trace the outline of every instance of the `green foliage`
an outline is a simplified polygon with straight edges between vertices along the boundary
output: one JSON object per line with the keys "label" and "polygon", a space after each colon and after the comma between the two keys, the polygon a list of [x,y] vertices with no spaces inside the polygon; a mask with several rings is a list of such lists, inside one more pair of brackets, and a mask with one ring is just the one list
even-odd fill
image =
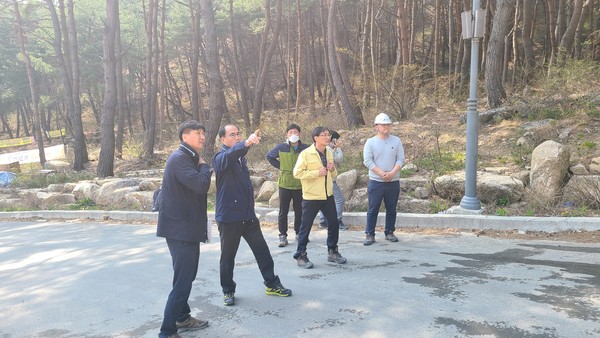
{"label": "green foliage", "polygon": [[559,108],[561,107],[548,107],[538,110],[534,111],[530,114],[529,115],[529,119],[531,120],[552,119],[557,120],[563,118],[566,114]]}
{"label": "green foliage", "polygon": [[584,217],[588,216],[590,211],[588,207],[586,206],[580,206],[577,208],[569,208],[562,211],[561,210],[560,216],[565,217]]}
{"label": "green foliage", "polygon": [[582,89],[592,90],[599,87],[600,71],[600,64],[591,59],[581,59],[569,58],[565,64],[559,67],[557,66],[553,67],[547,72],[547,76],[543,77],[545,81],[540,81],[540,84],[547,97],[568,95],[570,93],[578,93],[582,94]]}
{"label": "green foliage", "polygon": [[414,163],[420,168],[426,169],[432,171],[437,176],[464,169],[465,163],[465,158],[466,154],[462,152],[451,152],[434,153],[428,153],[421,157],[414,160]]}
{"label": "green foliage", "polygon": [[504,196],[499,198],[496,201],[496,205],[499,206],[503,207],[508,205],[509,203],[510,202],[508,197]]}
{"label": "green foliage", "polygon": [[98,209],[96,205],[95,201],[89,198],[84,198],[84,199],[76,201],[76,202],[68,206],[69,211],[70,210],[96,210]]}
{"label": "green foliage", "polygon": [[14,207],[0,208],[0,211],[5,212],[25,211],[37,210],[36,208],[26,207],[22,207]]}
{"label": "green foliage", "polygon": [[500,208],[496,210],[496,215],[499,216],[508,216],[508,212],[507,210],[503,208]]}
{"label": "green foliage", "polygon": [[94,177],[93,174],[85,172],[76,172],[64,173],[60,172],[47,174],[43,174],[38,172],[31,172],[27,173],[19,174],[15,180],[11,184],[12,187],[29,189],[36,188],[44,188],[51,184],[61,184],[81,181],[84,180],[88,180]]}
{"label": "green foliage", "polygon": [[590,150],[594,149],[596,147],[596,143],[592,141],[585,141],[581,143],[580,146],[585,149]]}
{"label": "green foliage", "polygon": [[210,211],[215,211],[216,201],[216,196],[213,192],[212,194],[208,194],[207,199],[207,211],[212,212]]}
{"label": "green foliage", "polygon": [[411,174],[414,174],[414,171],[411,169],[401,169],[400,172],[400,177],[403,178],[409,177],[413,175]]}
{"label": "green foliage", "polygon": [[524,167],[530,163],[530,159],[533,149],[534,148],[526,146],[516,145],[512,148],[510,157],[512,162],[513,163],[519,166]]}
{"label": "green foliage", "polygon": [[587,110],[586,113],[590,118],[596,119],[600,119],[600,109],[598,109],[599,107],[595,108],[597,109],[591,110]]}
{"label": "green foliage", "polygon": [[144,134],[129,135],[124,141],[123,144],[123,153],[127,154],[133,158],[142,158],[144,151]]}
{"label": "green foliage", "polygon": [[445,200],[435,200],[429,205],[429,210],[431,214],[437,214],[441,212],[446,211],[449,207],[448,202]]}

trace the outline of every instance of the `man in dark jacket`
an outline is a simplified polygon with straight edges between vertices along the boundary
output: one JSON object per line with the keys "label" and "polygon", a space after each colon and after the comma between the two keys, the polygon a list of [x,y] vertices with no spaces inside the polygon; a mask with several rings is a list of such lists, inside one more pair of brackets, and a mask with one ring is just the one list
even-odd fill
{"label": "man in dark jacket", "polygon": [[226,125],[220,129],[218,133],[222,143],[221,150],[214,156],[213,163],[216,176],[216,207],[215,218],[218,224],[221,246],[220,269],[220,280],[224,296],[224,306],[234,305],[236,284],[233,279],[233,273],[235,262],[235,258],[242,236],[247,242],[255,257],[266,286],[266,294],[286,297],[292,295],[292,291],[283,287],[278,276],[274,272],[274,262],[261,230],[259,221],[256,215],[254,207],[254,194],[245,155],[252,146],[260,142],[260,130],[255,131],[246,141],[240,141],[241,134],[235,125]]}
{"label": "man in dark jacket", "polygon": [[180,337],[176,332],[201,329],[208,326],[208,321],[194,318],[190,314],[191,310],[188,301],[193,282],[196,277],[199,262],[200,242],[207,242],[207,193],[209,188],[212,171],[209,166],[199,154],[204,147],[205,137],[205,127],[197,121],[186,121],[179,126],[178,132],[181,143],[177,149],[167,159],[164,172],[161,192],[162,200],[158,217],[157,236],[165,238],[172,258],[174,273],[171,292],[168,297],[164,312],[164,319],[160,330],[159,337]]}
{"label": "man in dark jacket", "polygon": [[301,151],[309,147],[302,143],[300,139],[301,128],[296,124],[290,124],[286,129],[286,142],[278,144],[266,155],[266,158],[271,165],[281,171],[278,179],[279,195],[279,214],[278,218],[279,240],[279,247],[284,247],[288,245],[287,235],[288,227],[288,214],[291,200],[293,201],[294,215],[294,230],[297,237],[300,226],[302,214],[302,192],[300,180],[293,177],[293,169]]}

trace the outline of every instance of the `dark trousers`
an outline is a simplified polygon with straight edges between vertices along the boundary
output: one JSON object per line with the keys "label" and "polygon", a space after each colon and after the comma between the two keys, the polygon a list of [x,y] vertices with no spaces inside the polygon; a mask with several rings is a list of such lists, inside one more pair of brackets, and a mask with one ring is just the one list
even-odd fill
{"label": "dark trousers", "polygon": [[297,250],[293,257],[297,259],[302,253],[306,252],[306,247],[308,243],[308,238],[315,218],[319,211],[322,212],[327,222],[327,244],[328,250],[330,249],[337,250],[337,245],[339,237],[339,226],[336,209],[335,201],[333,196],[328,196],[327,200],[303,200],[302,205],[302,222],[298,236],[298,243]]}
{"label": "dark trousers", "polygon": [[386,212],[384,232],[385,235],[395,232],[396,216],[396,208],[399,198],[400,188],[399,181],[383,182],[369,180],[368,185],[368,200],[367,223],[365,230],[366,235],[374,235],[381,202],[383,201],[385,206]]}
{"label": "dark trousers", "polygon": [[279,211],[278,222],[279,234],[287,236],[288,226],[288,214],[290,206],[290,201],[293,201],[294,217],[294,230],[297,235],[300,227],[302,216],[302,189],[294,190],[282,188],[279,188],[279,200],[280,198]]}
{"label": "dark trousers", "polygon": [[173,279],[172,290],[169,294],[164,313],[164,318],[160,330],[159,337],[165,337],[177,333],[176,321],[184,321],[189,317],[191,310],[188,301],[191,291],[193,281],[195,280],[198,269],[200,249],[199,243],[176,240],[166,239],[167,244],[172,258],[172,263],[174,272]]}
{"label": "dark trousers", "polygon": [[242,236],[253,253],[258,265],[266,286],[271,287],[280,283],[279,277],[274,274],[274,263],[268,247],[260,228],[260,224],[258,219],[254,219],[249,221],[237,222],[219,222],[218,227],[221,244],[220,269],[220,281],[223,293],[231,293],[235,292],[236,284],[233,279],[234,268],[235,264],[235,258]]}

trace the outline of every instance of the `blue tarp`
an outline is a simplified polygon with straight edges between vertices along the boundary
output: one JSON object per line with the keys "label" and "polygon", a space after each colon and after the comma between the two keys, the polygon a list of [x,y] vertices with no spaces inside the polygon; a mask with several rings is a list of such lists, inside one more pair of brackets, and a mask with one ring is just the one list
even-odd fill
{"label": "blue tarp", "polygon": [[15,173],[4,171],[0,171],[0,187],[8,187],[10,184],[17,176]]}

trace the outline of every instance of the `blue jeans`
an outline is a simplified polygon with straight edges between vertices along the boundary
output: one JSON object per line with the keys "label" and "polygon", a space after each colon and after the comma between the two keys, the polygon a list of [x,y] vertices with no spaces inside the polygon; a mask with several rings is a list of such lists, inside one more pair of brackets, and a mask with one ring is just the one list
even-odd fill
{"label": "blue jeans", "polygon": [[[333,194],[335,202],[338,222],[340,226],[343,224],[342,219],[342,215],[345,203],[345,199],[343,194],[341,190],[337,184],[335,180],[333,183]],[[326,225],[327,225],[327,222],[322,212],[319,212],[320,223]]]}
{"label": "blue jeans", "polygon": [[395,232],[396,214],[396,206],[399,198],[400,188],[399,181],[383,182],[369,180],[368,185],[368,200],[367,223],[365,231],[367,235],[374,235],[378,215],[382,200],[384,203],[386,211],[384,234],[389,234]]}
{"label": "blue jeans", "polygon": [[292,256],[296,260],[302,253],[306,252],[306,248],[311,228],[316,216],[320,210],[323,214],[328,222],[327,245],[328,249],[337,250],[337,245],[339,237],[339,225],[336,216],[335,202],[333,196],[328,196],[327,200],[303,200],[302,205],[302,221],[298,236],[297,252]]}
{"label": "blue jeans", "polygon": [[188,299],[192,288],[192,283],[195,279],[198,269],[200,249],[200,244],[196,242],[186,242],[167,238],[166,241],[172,258],[172,262],[174,273],[173,277],[172,290],[169,295],[164,311],[164,318],[160,330],[159,337],[165,337],[177,333],[176,321],[183,321],[190,317],[190,307],[188,303]]}

